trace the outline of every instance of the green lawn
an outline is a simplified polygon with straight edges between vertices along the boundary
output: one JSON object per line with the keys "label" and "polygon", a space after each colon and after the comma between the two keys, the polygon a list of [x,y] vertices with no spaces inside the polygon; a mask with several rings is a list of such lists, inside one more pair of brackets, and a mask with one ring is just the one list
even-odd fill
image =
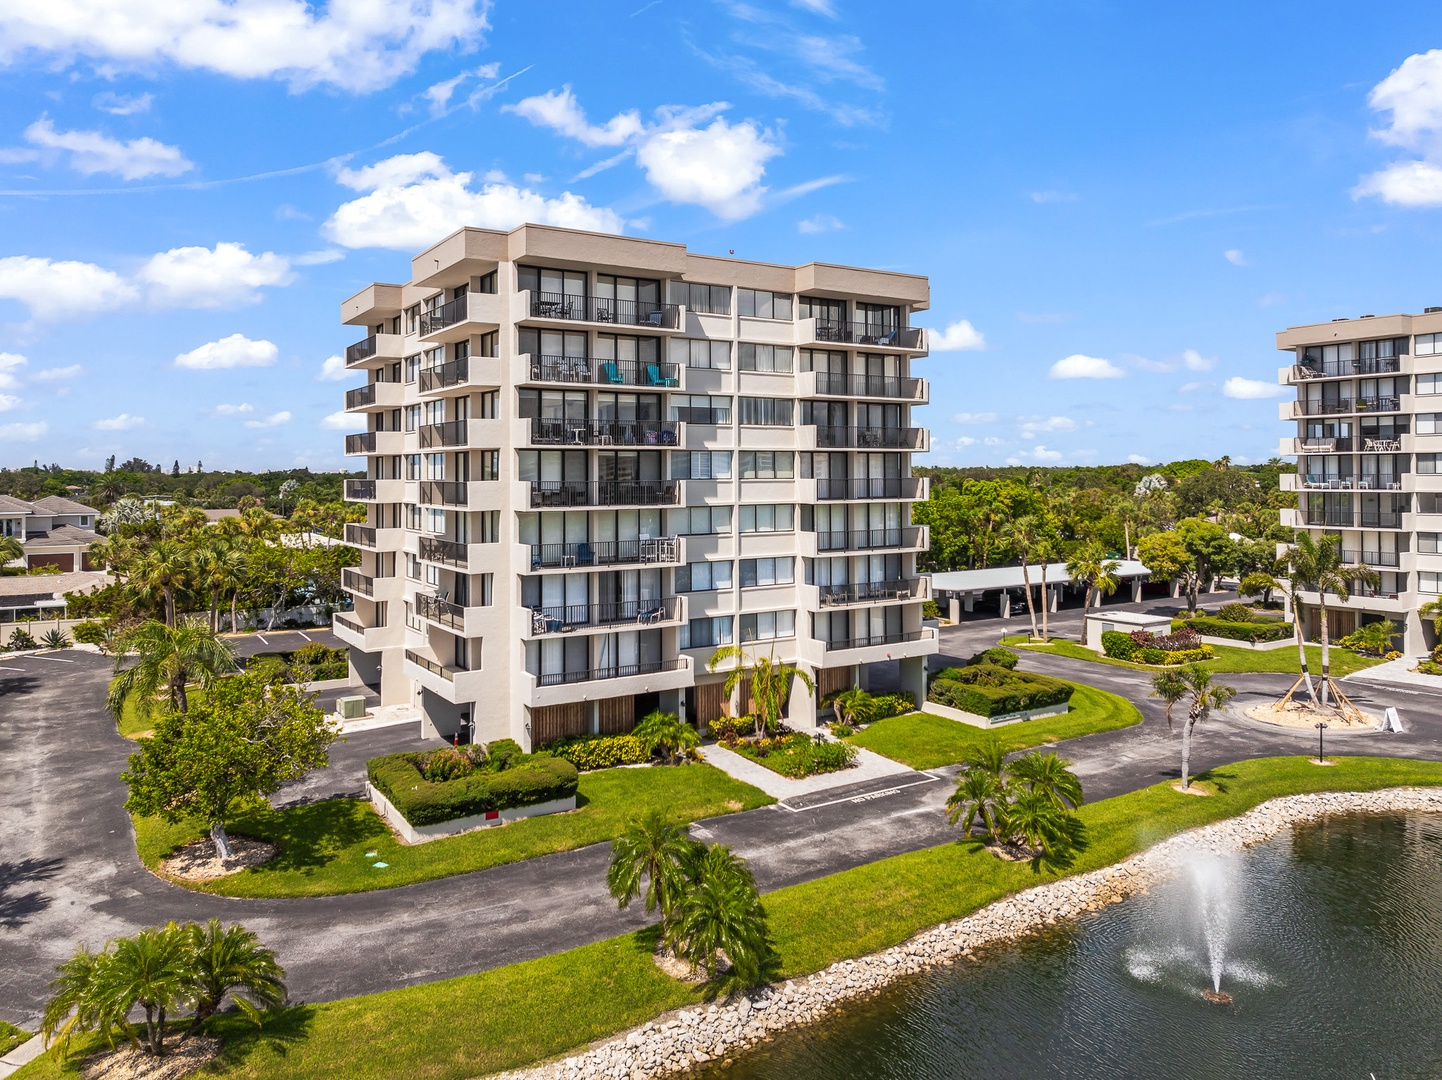
{"label": "green lawn", "polygon": [[[280,846],[281,854],[269,863],[204,885],[190,885],[197,890],[239,897],[285,897],[332,895],[406,885],[580,847],[617,837],[629,821],[655,808],[671,821],[682,823],[766,805],[776,800],[705,763],[679,767],[617,768],[580,774],[577,811],[543,816],[412,846],[399,843],[367,801],[351,799],[328,800],[279,811],[269,810],[244,814],[229,824],[229,832],[272,841]],[[160,818],[135,818],[140,858],[152,869],[177,846],[201,836],[204,830],[194,823],[167,824]],[[374,869],[375,861],[389,864],[385,869]]]}
{"label": "green lawn", "polygon": [[[127,738],[134,739],[151,734],[159,710],[168,707],[162,702],[157,702],[151,715],[147,718],[141,714],[139,696],[131,695],[124,703],[117,726],[119,734]],[[204,699],[205,691],[198,687],[192,687],[187,690],[188,703],[192,705]]]}
{"label": "green lawn", "polygon": [[993,737],[999,739],[1008,752],[1087,734],[1130,726],[1141,721],[1142,715],[1130,701],[1105,691],[1075,683],[1076,688],[1071,700],[1072,710],[1064,715],[1022,721],[987,730],[928,713],[916,713],[885,719],[872,724],[846,740],[918,769],[926,769],[959,762],[968,758]]}
{"label": "green lawn", "polygon": [[[234,1017],[223,1017],[228,1066],[220,1074],[233,1080],[461,1080],[554,1057],[700,998],[700,993],[660,974],[648,956],[654,931],[633,934],[480,974],[325,1004],[292,1008],[268,1020],[258,1032]],[[766,905],[780,958],[779,977],[792,977],[902,942],[927,927],[964,916],[1001,897],[1047,879],[1024,864],[1002,862],[969,840],[905,854],[767,895]],[[1338,756],[1336,768],[1318,768],[1300,756],[1246,761],[1202,774],[1218,791],[1210,799],[1178,794],[1166,783],[1081,808],[1084,846],[1068,872],[1083,872],[1108,865],[1181,830],[1236,815],[1272,797],[1290,793],[1442,784],[1442,763]],[[47,1056],[21,1071],[15,1080],[44,1080],[76,1073],[78,1060],[64,1067]]]}
{"label": "green lawn", "polygon": [[[1301,674],[1295,647],[1263,651],[1229,646],[1214,646],[1217,655],[1214,660],[1203,662],[1202,666],[1218,673],[1260,673]],[[1163,669],[1102,656],[1074,642],[1054,640],[1048,644],[1027,645],[1025,636],[1013,635],[1001,638],[999,643],[1020,651],[1041,652],[1141,671],[1155,672]],[[1383,662],[1378,658],[1359,656],[1347,650],[1334,647],[1330,650],[1332,674],[1341,677]],[[1314,675],[1321,672],[1321,649],[1319,645],[1306,645],[1309,668]]]}
{"label": "green lawn", "polygon": [[31,1034],[4,1021],[0,1021],[0,1055],[7,1053],[30,1038]]}

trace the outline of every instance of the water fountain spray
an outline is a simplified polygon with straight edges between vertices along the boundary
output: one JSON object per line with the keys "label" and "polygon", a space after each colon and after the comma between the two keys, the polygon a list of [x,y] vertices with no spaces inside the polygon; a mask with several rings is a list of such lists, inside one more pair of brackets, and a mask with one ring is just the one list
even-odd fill
{"label": "water fountain spray", "polygon": [[1213,856],[1198,855],[1192,862],[1191,868],[1212,982],[1211,988],[1203,991],[1203,998],[1219,1005],[1233,1002],[1232,995],[1221,991],[1221,981],[1225,962],[1230,920],[1230,893],[1229,868],[1224,860]]}

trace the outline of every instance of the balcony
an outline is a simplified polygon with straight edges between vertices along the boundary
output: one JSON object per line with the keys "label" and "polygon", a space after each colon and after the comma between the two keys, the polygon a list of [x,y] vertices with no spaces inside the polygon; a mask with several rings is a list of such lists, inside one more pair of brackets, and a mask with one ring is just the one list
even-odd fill
{"label": "balcony", "polygon": [[1340,528],[1399,529],[1403,527],[1404,511],[1382,511],[1370,510],[1356,511],[1339,509],[1318,511],[1309,509],[1301,513],[1306,526],[1313,527]]}
{"label": "balcony", "polygon": [[424,561],[442,564],[456,568],[466,568],[468,564],[467,545],[435,537],[424,536],[420,539],[419,558]]}
{"label": "balcony", "polygon": [[363,367],[368,361],[400,359],[403,349],[403,338],[396,334],[381,334],[370,336],[346,348],[344,354],[344,362],[347,367]]}
{"label": "balcony", "polygon": [[467,483],[457,481],[425,481],[420,484],[419,503],[436,506],[468,506]]}
{"label": "balcony", "polygon": [[817,500],[834,501],[880,499],[913,500],[925,498],[926,480],[920,477],[889,477],[885,478],[825,478],[815,480]]}
{"label": "balcony", "polygon": [[821,552],[864,551],[891,549],[907,549],[919,547],[921,540],[921,528],[917,526],[903,528],[877,529],[857,531],[815,532],[816,550]]}
{"label": "balcony", "polygon": [[[1400,437],[1387,437],[1383,438],[1365,437],[1362,440],[1362,451],[1367,453],[1376,452],[1400,452],[1402,448]],[[1345,440],[1350,444],[1350,440]]]}
{"label": "balcony", "polygon": [[340,642],[364,652],[372,652],[401,644],[403,627],[398,625],[394,626],[367,626],[361,618],[353,613],[342,613],[338,612],[333,614],[332,629]]}
{"label": "balcony", "polygon": [[347,479],[344,485],[344,499],[352,501],[376,501],[376,480],[369,480]]}
{"label": "balcony", "polygon": [[1305,475],[1302,484],[1302,490],[1363,491],[1401,491],[1401,482],[1393,475],[1374,475],[1335,477],[1325,477],[1314,475]]}
{"label": "balcony", "polygon": [[927,589],[923,580],[918,578],[842,585],[819,586],[820,606],[824,608],[847,606],[854,604],[910,600],[925,597]]}
{"label": "balcony", "polygon": [[458,420],[423,426],[418,429],[421,449],[428,449],[438,447],[454,447],[466,445],[468,440],[468,421]]}
{"label": "balcony", "polygon": [[438,596],[420,593],[414,596],[415,604],[414,610],[419,617],[434,622],[463,634],[465,629],[465,608]]}
{"label": "balcony", "polygon": [[364,408],[374,404],[377,398],[376,383],[369,383],[364,386],[346,391],[345,398],[345,410],[351,410]]}
{"label": "balcony", "polygon": [[346,523],[344,530],[344,540],[348,545],[370,549],[376,549],[377,532],[376,528],[353,523]]}
{"label": "balcony", "polygon": [[531,635],[537,636],[574,630],[623,626],[651,627],[679,620],[681,608],[680,599],[674,596],[660,599],[591,604],[531,607]]}
{"label": "balcony", "polygon": [[1326,361],[1316,358],[1305,358],[1293,368],[1293,375],[1298,381],[1329,377],[1369,376],[1395,373],[1400,370],[1400,357],[1385,357],[1380,358],[1357,359],[1346,361]]}
{"label": "balcony", "polygon": [[418,391],[423,394],[445,389],[465,383],[469,377],[469,358],[465,357],[449,362],[434,368],[424,369],[418,373]]}
{"label": "balcony", "polygon": [[468,309],[468,293],[462,295],[428,312],[422,312],[419,318],[419,336],[428,336],[466,320]]}
{"label": "balcony", "polygon": [[917,451],[925,449],[926,441],[926,428],[876,427],[842,427],[814,426],[816,448],[902,449]]}
{"label": "balcony", "polygon": [[1400,398],[1396,396],[1375,396],[1373,397],[1360,397],[1355,400],[1356,412],[1398,412],[1401,407]]}
{"label": "balcony", "polygon": [[930,640],[936,636],[930,628],[924,628],[916,631],[881,634],[875,634],[857,638],[823,641],[826,651],[831,652],[885,646]]}
{"label": "balcony", "polygon": [[1293,453],[1302,455],[1344,453],[1353,452],[1353,439],[1349,438],[1304,438],[1292,440]]}
{"label": "balcony", "polygon": [[680,546],[676,537],[570,543],[537,544],[530,545],[531,570],[583,567],[593,567],[629,564],[666,564],[680,562]]}
{"label": "balcony", "polygon": [[1363,565],[1385,567],[1398,567],[1400,563],[1400,553],[1396,552],[1373,551],[1341,550],[1340,555],[1344,563],[1351,565]]}
{"label": "balcony", "polygon": [[578,321],[672,330],[680,329],[680,307],[674,305],[652,302],[541,292],[529,293],[529,316],[533,318]]}
{"label": "balcony", "polygon": [[803,382],[803,396],[809,396],[811,392],[818,396],[867,397],[915,401],[922,400],[924,385],[923,379],[822,372],[811,372],[814,382],[814,389],[808,392]]}
{"label": "balcony", "polygon": [[637,446],[676,446],[678,442],[678,426],[676,421],[643,420],[561,419],[536,417],[531,420],[531,443],[541,445],[612,446],[616,445]]}
{"label": "balcony", "polygon": [[676,482],[650,481],[531,481],[530,506],[536,508],[603,506],[670,506],[679,504],[679,487]]}
{"label": "balcony", "polygon": [[596,358],[532,355],[529,359],[529,381],[586,385],[619,385],[664,388],[677,388],[680,384],[680,366],[673,363],[646,363],[638,361],[610,360]]}
{"label": "balcony", "polygon": [[683,670],[689,667],[687,658],[677,658],[670,660],[569,671],[545,673],[535,676],[537,685],[543,687],[569,685],[597,680],[613,680]]}
{"label": "balcony", "polygon": [[851,344],[870,347],[893,348],[916,352],[926,350],[925,333],[923,329],[878,325],[862,322],[836,321],[819,318],[815,320],[814,340],[818,342]]}
{"label": "balcony", "polygon": [[348,434],[345,438],[345,455],[354,455],[374,453],[376,448],[376,435],[374,431],[356,434]]}
{"label": "balcony", "polygon": [[1293,403],[1292,410],[1292,416],[1309,416],[1342,415],[1351,413],[1355,411],[1353,402],[1349,399],[1339,399],[1330,401],[1308,400],[1300,400]]}
{"label": "balcony", "polygon": [[352,568],[343,568],[342,573],[342,587],[348,591],[369,597],[374,595],[374,578],[363,574]]}
{"label": "balcony", "polygon": [[1403,527],[1403,513],[1396,511],[1378,511],[1364,510],[1359,513],[1360,528],[1391,529],[1399,529]]}

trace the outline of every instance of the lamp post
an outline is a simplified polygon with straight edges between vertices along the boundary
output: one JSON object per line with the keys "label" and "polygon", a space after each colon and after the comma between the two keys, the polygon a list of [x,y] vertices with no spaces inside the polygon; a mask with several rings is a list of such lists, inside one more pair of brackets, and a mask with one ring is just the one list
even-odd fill
{"label": "lamp post", "polygon": [[1319,733],[1319,747],[1318,764],[1325,764],[1323,749],[1323,745],[1324,731],[1330,726],[1325,722],[1319,722],[1314,725],[1317,729]]}

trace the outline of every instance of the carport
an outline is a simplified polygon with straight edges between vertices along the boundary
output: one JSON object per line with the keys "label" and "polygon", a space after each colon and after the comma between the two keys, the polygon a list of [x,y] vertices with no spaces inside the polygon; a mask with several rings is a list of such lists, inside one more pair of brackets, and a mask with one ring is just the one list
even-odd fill
{"label": "carport", "polygon": [[[1036,602],[1040,603],[1038,591],[1043,577],[1043,564],[1035,564],[1024,568],[1020,565],[970,570],[942,572],[931,574],[933,596],[953,622],[960,622],[963,616],[980,611],[995,612],[1003,618],[1009,617],[1014,605],[1025,605],[1024,591],[1028,578]],[[1050,611],[1055,612],[1072,600],[1078,608],[1085,602],[1086,584],[1073,580],[1067,573],[1065,563],[1045,563],[1046,593]],[[1121,584],[1111,597],[1100,597],[1095,606],[1104,606],[1110,603],[1133,603],[1141,601],[1143,584],[1150,575],[1150,570],[1137,560],[1116,560],[1118,567],[1115,573]]]}

